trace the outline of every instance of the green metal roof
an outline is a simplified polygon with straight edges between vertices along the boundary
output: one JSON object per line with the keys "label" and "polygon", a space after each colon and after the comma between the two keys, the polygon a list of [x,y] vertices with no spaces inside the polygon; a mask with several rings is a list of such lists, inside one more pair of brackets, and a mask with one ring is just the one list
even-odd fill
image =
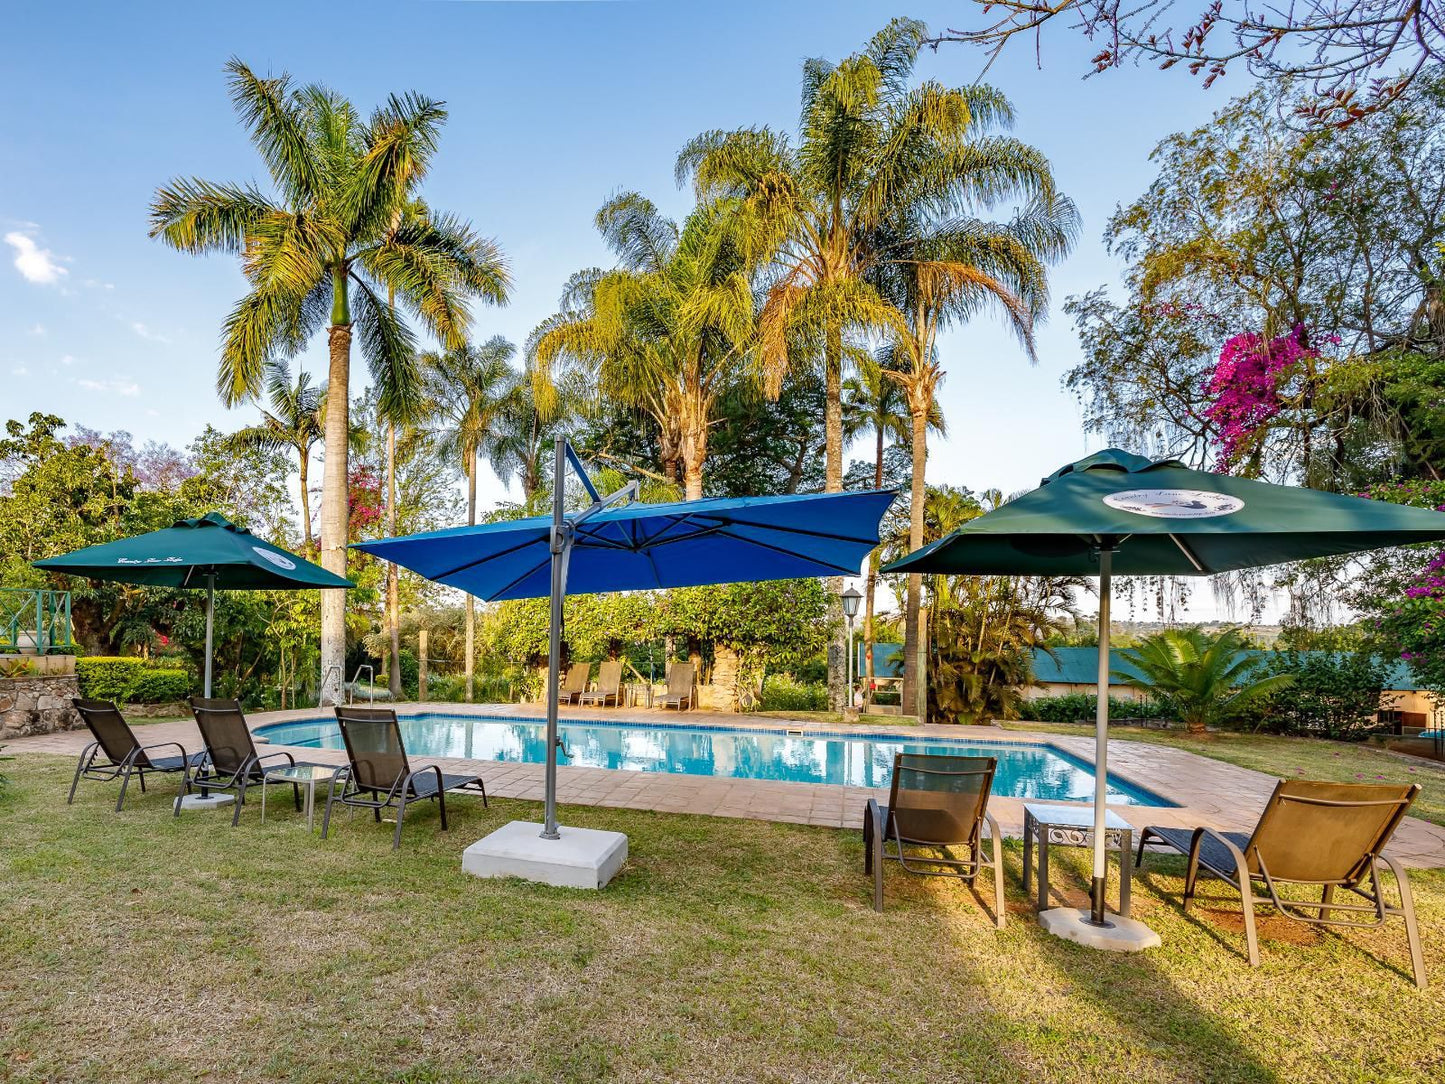
{"label": "green metal roof", "polygon": [[[1054,647],[1052,654],[1036,648],[1033,658],[1033,667],[1036,680],[1048,684],[1094,685],[1097,679],[1098,650],[1094,647]],[[1402,660],[1387,662],[1387,681],[1384,688],[1390,691],[1413,691],[1420,688],[1408,664]],[[1124,687],[1128,684],[1113,675],[1113,671],[1120,670],[1137,676],[1139,672],[1125,661],[1117,649],[1110,652],[1110,686]],[[1268,651],[1252,650],[1243,653],[1267,658],[1276,653]],[[1302,655],[1325,654],[1324,652],[1301,652]]]}

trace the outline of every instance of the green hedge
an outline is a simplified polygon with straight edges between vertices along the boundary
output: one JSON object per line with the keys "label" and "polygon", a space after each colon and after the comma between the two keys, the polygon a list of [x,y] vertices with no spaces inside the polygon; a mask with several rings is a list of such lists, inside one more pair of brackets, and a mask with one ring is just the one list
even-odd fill
{"label": "green hedge", "polygon": [[826,711],[828,702],[826,685],[797,682],[790,678],[769,676],[764,680],[760,709],[766,711]]}
{"label": "green hedge", "polygon": [[161,668],[153,661],[134,657],[91,656],[77,659],[76,670],[79,689],[82,697],[131,703],[164,703],[183,699],[191,693],[191,677],[186,671],[174,668]]}
{"label": "green hedge", "polygon": [[[1029,699],[1021,702],[1019,717],[1024,720],[1063,723],[1094,720],[1097,707],[1097,697],[1091,694],[1076,693],[1064,695]],[[1110,719],[1168,719],[1171,715],[1164,707],[1150,700],[1123,699],[1110,696],[1109,702]]]}

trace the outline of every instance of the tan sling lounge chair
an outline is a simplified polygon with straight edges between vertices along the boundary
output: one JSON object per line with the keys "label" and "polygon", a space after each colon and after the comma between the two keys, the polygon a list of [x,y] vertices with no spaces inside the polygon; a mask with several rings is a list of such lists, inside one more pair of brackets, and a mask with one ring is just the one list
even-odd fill
{"label": "tan sling lounge chair", "polygon": [[620,704],[621,690],[622,662],[618,661],[606,661],[600,664],[596,690],[580,694],[578,704],[589,704],[606,707],[609,703],[615,706]]}
{"label": "tan sling lounge chair", "polygon": [[569,669],[559,690],[559,703],[566,704],[576,703],[582,694],[586,692],[586,688],[591,668],[591,663],[574,663]]}
{"label": "tan sling lounge chair", "polygon": [[[1394,916],[1404,920],[1416,986],[1425,988],[1426,978],[1413,899],[1405,873],[1397,861],[1383,850],[1421,789],[1418,784],[1364,784],[1287,780],[1279,781],[1251,835],[1204,828],[1188,829],[1149,826],[1141,834],[1137,864],[1142,864],[1145,846],[1154,838],[1188,856],[1183,904],[1189,908],[1201,870],[1227,882],[1241,893],[1249,964],[1260,964],[1255,921],[1256,884],[1263,885],[1271,904],[1286,918],[1311,924],[1378,928]],[[1397,907],[1386,902],[1379,881],[1381,862],[1395,875],[1400,902]],[[1319,889],[1320,900],[1303,900],[1279,890],[1284,886]],[[1343,902],[1335,896],[1338,889],[1350,895]]]}
{"label": "tan sling lounge chair", "polygon": [[674,707],[680,711],[693,708],[695,672],[694,664],[690,662],[678,662],[672,664],[668,672],[667,691],[657,703],[661,708]]}
{"label": "tan sling lounge chair", "polygon": [[[986,810],[997,760],[990,757],[898,753],[895,757],[888,806],[880,806],[875,799],[868,800],[863,827],[865,872],[874,875],[873,909],[883,911],[884,859],[896,860],[908,873],[935,876],[956,876],[972,886],[981,868],[994,871],[994,918],[997,929],[1005,927],[1004,888],[1000,826]],[[987,824],[993,857],[986,861],[982,855],[981,828]],[[908,848],[928,848],[943,853],[939,857],[907,852]],[[954,858],[948,848],[966,848],[967,858]]]}

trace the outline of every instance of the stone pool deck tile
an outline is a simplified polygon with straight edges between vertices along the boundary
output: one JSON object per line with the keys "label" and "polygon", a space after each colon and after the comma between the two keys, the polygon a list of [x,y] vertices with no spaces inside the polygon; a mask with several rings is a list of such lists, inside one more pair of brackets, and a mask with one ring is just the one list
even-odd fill
{"label": "stone pool deck tile", "polygon": [[[886,791],[853,786],[691,776],[558,766],[558,798],[560,803],[766,820],[855,830],[861,827],[864,808],[869,797],[886,798]],[[1274,785],[1274,777],[1184,751],[1135,741],[1113,741],[1109,747],[1109,774],[1178,803],[1178,808],[1110,805],[1138,830],[1149,824],[1190,827],[1202,824],[1229,831],[1250,831]],[[709,725],[774,731],[801,730],[811,736],[853,736],[881,734],[899,738],[962,738],[1030,745],[1050,745],[1093,764],[1093,734],[1053,735],[975,728],[967,731],[940,725],[846,726],[707,712],[678,713],[647,709],[562,709],[562,717],[679,726]],[[415,757],[416,766],[437,763],[447,771],[481,775],[490,797],[542,801],[544,769],[541,764]],[[1408,817],[1397,832],[1390,851],[1409,867],[1445,868],[1445,828]],[[395,705],[401,713],[435,711],[458,715],[541,719],[541,705],[478,705],[411,703]],[[6,746],[7,754],[48,753],[75,757],[91,738],[86,730],[12,739]],[[146,744],[176,740],[193,753],[203,747],[193,720],[144,724],[139,733]],[[997,795],[988,806],[1005,836],[1022,834],[1023,800]],[[252,727],[279,722],[316,719],[329,713],[312,708],[252,715]],[[286,749],[299,759],[344,763],[341,751],[293,747]]]}

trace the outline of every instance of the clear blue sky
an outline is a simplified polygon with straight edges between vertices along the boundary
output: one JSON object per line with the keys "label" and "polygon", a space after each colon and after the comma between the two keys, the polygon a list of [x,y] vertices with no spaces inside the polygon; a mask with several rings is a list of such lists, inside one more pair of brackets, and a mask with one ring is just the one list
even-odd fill
{"label": "clear blue sky", "polygon": [[[9,8],[4,117],[0,125],[0,415],[15,418],[40,409],[92,427],[183,444],[207,421],[230,429],[251,419],[252,408],[224,409],[213,389],[219,326],[243,285],[233,259],[184,257],[146,238],[146,207],[157,185],[176,175],[265,182],[260,163],[230,111],[221,66],[234,53],[255,68],[328,83],[367,108],[391,90],[414,89],[447,101],[450,118],[426,191],[432,205],[462,214],[503,245],[517,284],[508,309],[478,311],[477,334],[503,333],[519,343],[554,306],[567,273],[606,258],[590,224],[597,205],[619,188],[636,188],[676,213],[690,203],[671,176],[677,148],[701,129],[763,123],[794,129],[801,59],[846,55],[897,13],[919,17],[937,29],[979,18],[976,6],[963,2],[886,5],[819,0],[695,3],[655,2],[466,2],[23,5]],[[1029,48],[1018,48],[988,75],[1017,106],[1019,136],[1043,149],[1084,215],[1082,243],[1053,280],[1056,299],[1118,280],[1119,269],[1099,241],[1104,221],[1118,203],[1134,198],[1154,176],[1147,155],[1161,136],[1202,122],[1244,82],[1240,76],[1204,92],[1184,73],[1126,69],[1084,81],[1090,47],[1057,33],[1044,43],[1042,71]],[[941,393],[951,435],[930,457],[929,481],[1016,490],[1091,449],[1059,377],[1078,357],[1069,322],[1057,313],[1039,337],[1040,364],[1032,369],[997,320],[986,318],[948,336],[942,347],[948,375]],[[955,84],[974,80],[982,62],[973,50],[949,45],[921,60],[921,74]],[[305,362],[318,368],[320,343]]]}

